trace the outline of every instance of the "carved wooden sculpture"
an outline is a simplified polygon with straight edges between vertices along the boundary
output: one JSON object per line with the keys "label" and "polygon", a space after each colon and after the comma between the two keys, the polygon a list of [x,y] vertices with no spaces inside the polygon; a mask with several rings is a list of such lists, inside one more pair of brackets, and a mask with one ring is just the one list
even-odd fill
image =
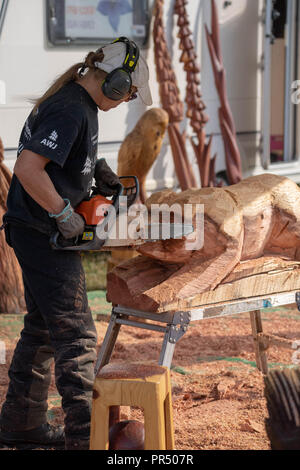
{"label": "carved wooden sculpture", "polygon": [[118,156],[118,168],[117,173],[119,176],[134,175],[138,177],[140,188],[140,199],[143,204],[147,198],[145,186],[146,177],[149,171],[160,152],[163,141],[168,124],[168,116],[167,112],[159,108],[152,108],[144,113],[136,125],[132,132],[127,135],[120,148]]}
{"label": "carved wooden sculpture", "polygon": [[181,134],[178,123],[182,121],[183,115],[183,104],[180,99],[179,90],[177,86],[175,74],[173,70],[165,36],[163,21],[163,0],[156,0],[154,15],[155,16],[153,29],[154,51],[155,62],[160,95],[162,106],[167,112],[169,116],[169,122],[168,133],[174,161],[175,170],[182,190],[192,187],[197,187],[197,183],[190,164],[185,145],[185,135]]}
{"label": "carved wooden sculpture", "polygon": [[[6,243],[3,229],[0,233],[0,313],[19,313],[24,310],[23,286],[21,270],[13,251]],[[2,224],[2,218],[6,210],[6,202],[8,191],[12,177],[10,172],[3,163],[4,157],[4,151],[2,142],[0,138],[0,227]]]}
{"label": "carved wooden sculpture", "polygon": [[[186,305],[185,300],[215,289],[225,278],[230,281],[231,273],[235,268],[235,279],[244,276],[249,268],[249,273],[258,272],[264,261],[263,257],[270,257],[269,263],[274,266],[274,256],[282,259],[300,261],[300,189],[296,184],[287,178],[269,174],[249,178],[233,186],[222,188],[191,189],[178,194],[168,190],[154,194],[147,200],[148,209],[153,204],[204,204],[204,247],[196,251],[187,250],[187,240],[168,240],[149,243],[139,247],[138,250],[142,255],[112,271],[108,276],[107,292],[109,301],[126,305],[133,305],[141,310],[158,311],[169,305]],[[239,263],[250,259],[247,266]]]}
{"label": "carved wooden sculpture", "polygon": [[190,119],[190,123],[196,137],[196,142],[192,137],[191,141],[198,165],[199,169],[201,183],[201,187],[215,186],[215,163],[216,155],[211,160],[211,153],[212,135],[206,144],[206,135],[204,127],[208,121],[208,117],[204,112],[206,107],[202,99],[202,94],[200,88],[200,79],[199,77],[200,69],[197,63],[197,57],[194,44],[192,38],[192,33],[189,28],[190,24],[185,6],[189,0],[175,0],[174,11],[178,16],[177,24],[179,28],[180,48],[182,52],[180,60],[184,65],[184,69],[186,73],[187,84],[186,91],[186,96],[185,100],[187,105],[187,109],[186,116]]}
{"label": "carved wooden sculpture", "polygon": [[228,181],[232,184],[238,183],[242,178],[241,160],[236,138],[236,132],[233,118],[227,97],[226,86],[226,76],[222,58],[218,14],[215,0],[211,0],[212,9],[211,32],[210,34],[207,27],[205,24],[206,35],[214,73],[215,82],[220,101],[219,116],[220,125],[223,138]]}
{"label": "carved wooden sculpture", "polygon": [[[179,124],[183,118],[183,104],[180,99],[179,91],[168,50],[164,31],[163,18],[163,0],[156,0],[154,14],[155,18],[153,30],[155,60],[160,96],[163,108],[168,112],[170,120],[168,132],[177,176],[182,190],[197,186],[187,152],[186,145],[186,132],[180,133]],[[180,49],[183,51],[180,58],[187,76],[187,91],[186,95],[187,111],[186,115],[191,121],[191,125],[196,136],[196,141],[191,139],[192,146],[198,163],[202,188],[216,185],[215,169],[216,155],[211,159],[211,151],[212,137],[206,142],[204,127],[208,119],[204,112],[205,106],[201,98],[199,74],[200,70],[196,62],[197,57],[192,39],[187,12],[185,6],[189,0],[175,0],[174,11],[178,16],[177,23],[179,27]],[[208,45],[211,58],[217,91],[220,99],[219,117],[224,146],[227,175],[230,185],[241,181],[242,177],[241,160],[236,138],[236,132],[234,122],[227,97],[225,72],[223,64],[220,43],[220,35],[218,17],[215,1],[212,0],[212,30],[211,35],[205,25]]]}

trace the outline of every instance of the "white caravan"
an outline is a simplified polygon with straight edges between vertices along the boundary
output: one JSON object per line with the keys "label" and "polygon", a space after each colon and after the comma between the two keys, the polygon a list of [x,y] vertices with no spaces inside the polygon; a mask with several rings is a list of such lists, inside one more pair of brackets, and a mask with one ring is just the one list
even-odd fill
{"label": "white caravan", "polygon": [[[300,183],[299,144],[297,137],[298,102],[300,86],[297,81],[299,46],[299,6],[297,0],[216,0],[219,14],[222,52],[226,72],[228,97],[236,125],[239,148],[241,152],[244,177],[266,171],[286,175]],[[40,96],[53,80],[74,63],[82,61],[87,52],[121,35],[132,37],[142,46],[141,50],[149,65],[154,108],[160,106],[153,52],[152,28],[153,24],[152,11],[155,0],[0,0],[0,133],[5,149],[5,162],[12,169],[14,164],[20,131],[32,106],[29,99]],[[186,6],[189,14],[190,24],[201,70],[201,87],[209,118],[206,128],[207,136],[213,134],[213,154],[218,153],[216,171],[225,169],[223,146],[218,119],[219,100],[215,88],[213,74],[204,31],[204,23],[210,28],[211,0],[190,0]],[[106,113],[99,112],[99,152],[115,170],[119,146],[125,136],[131,131],[146,108],[139,99]],[[182,100],[185,96],[185,74],[179,58],[177,17],[173,15],[174,0],[164,0],[164,15],[167,40]],[[147,187],[149,191],[170,187],[178,187],[167,135],[160,155],[148,176]],[[189,156],[198,179],[198,169],[192,149],[189,145]],[[181,129],[193,134],[186,117],[181,124]]]}

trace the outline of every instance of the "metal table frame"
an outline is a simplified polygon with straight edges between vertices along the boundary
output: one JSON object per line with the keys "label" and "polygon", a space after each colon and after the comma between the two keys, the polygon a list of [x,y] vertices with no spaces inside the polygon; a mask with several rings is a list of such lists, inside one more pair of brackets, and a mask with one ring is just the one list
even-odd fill
{"label": "metal table frame", "polygon": [[[261,314],[261,309],[297,303],[298,307],[300,304],[300,294],[297,290],[289,292],[269,294],[266,296],[255,297],[202,306],[183,311],[156,313],[142,311],[118,305],[113,307],[109,324],[96,361],[95,372],[97,373],[99,369],[109,362],[120,330],[121,325],[125,325],[145,329],[157,331],[164,333],[163,341],[158,363],[164,366],[171,367],[175,346],[177,342],[186,332],[190,323],[196,321],[215,318],[249,312],[255,351],[257,367],[265,375],[268,371],[268,366],[267,362],[266,351],[271,344],[276,344],[284,347],[293,348],[294,342],[274,335],[267,335],[263,333]],[[142,320],[150,320],[156,323],[148,323]],[[135,321],[136,317],[140,321]]]}

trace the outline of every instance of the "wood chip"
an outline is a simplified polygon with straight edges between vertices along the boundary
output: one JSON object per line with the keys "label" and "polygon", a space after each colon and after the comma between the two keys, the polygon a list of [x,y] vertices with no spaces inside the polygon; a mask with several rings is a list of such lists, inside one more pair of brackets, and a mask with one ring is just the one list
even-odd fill
{"label": "wood chip", "polygon": [[240,425],[240,429],[242,432],[246,432],[255,433],[253,432],[261,433],[265,430],[264,429],[263,425],[251,420],[248,420],[248,418],[245,422]]}
{"label": "wood chip", "polygon": [[216,388],[217,394],[218,392],[219,399],[225,398],[228,393],[231,390],[235,387],[236,383],[237,382],[233,379],[229,378],[223,378],[222,381],[217,384]]}

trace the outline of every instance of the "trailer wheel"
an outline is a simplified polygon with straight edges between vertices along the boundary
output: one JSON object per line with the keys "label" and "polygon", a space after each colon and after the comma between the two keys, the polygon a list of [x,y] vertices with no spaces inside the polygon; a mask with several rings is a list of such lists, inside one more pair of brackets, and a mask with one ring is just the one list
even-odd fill
{"label": "trailer wheel", "polygon": [[266,429],[270,442],[272,450],[300,450],[300,367],[295,369],[275,370],[269,372],[265,379],[265,395],[269,416],[265,421]]}

